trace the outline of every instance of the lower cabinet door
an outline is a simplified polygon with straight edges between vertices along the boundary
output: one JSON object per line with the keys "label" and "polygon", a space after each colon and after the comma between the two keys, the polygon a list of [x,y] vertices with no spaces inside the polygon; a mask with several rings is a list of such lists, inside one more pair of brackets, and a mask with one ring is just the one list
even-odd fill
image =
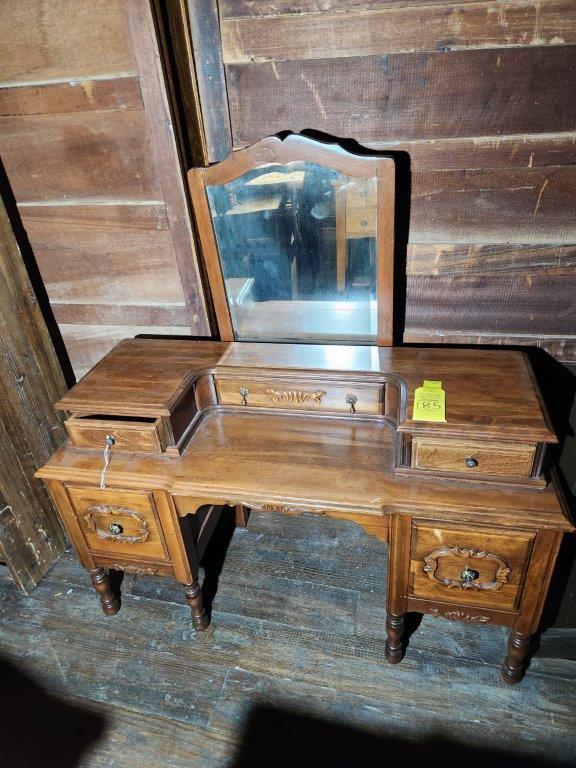
{"label": "lower cabinet door", "polygon": [[514,610],[519,602],[534,539],[534,533],[514,531],[505,534],[475,529],[460,529],[456,527],[439,527],[429,524],[414,522],[412,534],[409,595],[414,597],[429,600],[480,606],[497,610]]}
{"label": "lower cabinet door", "polygon": [[66,489],[87,547],[91,552],[123,557],[132,560],[150,559],[160,561],[169,559],[153,496],[150,492],[109,488],[104,489],[67,485]]}

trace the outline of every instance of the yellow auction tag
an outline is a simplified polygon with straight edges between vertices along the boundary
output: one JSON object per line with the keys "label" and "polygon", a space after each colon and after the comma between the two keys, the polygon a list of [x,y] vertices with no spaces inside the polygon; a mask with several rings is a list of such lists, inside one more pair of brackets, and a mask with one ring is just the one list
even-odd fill
{"label": "yellow auction tag", "polygon": [[434,381],[424,380],[423,385],[415,390],[414,398],[413,421],[445,422],[445,393],[442,389],[442,381]]}

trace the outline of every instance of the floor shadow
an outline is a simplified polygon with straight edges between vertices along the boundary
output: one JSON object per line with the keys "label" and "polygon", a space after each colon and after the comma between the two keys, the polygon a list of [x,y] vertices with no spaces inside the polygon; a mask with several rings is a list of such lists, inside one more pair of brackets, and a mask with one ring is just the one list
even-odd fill
{"label": "floor shadow", "polygon": [[314,768],[318,767],[343,768],[386,764],[410,766],[440,765],[444,768],[535,768],[540,765],[555,768],[571,763],[571,755],[567,752],[566,763],[504,751],[459,744],[442,737],[430,737],[413,741],[394,736],[376,734],[303,714],[268,706],[257,705],[249,715],[236,755],[230,764],[230,768],[256,768],[273,766],[277,768]]}
{"label": "floor shadow", "polygon": [[213,602],[217,593],[220,576],[235,529],[235,510],[230,507],[224,507],[223,511],[215,528],[200,562],[205,574],[202,586],[202,594],[204,607],[209,616],[211,615]]}
{"label": "floor shadow", "polygon": [[[530,360],[551,421],[558,438],[558,446],[549,446],[547,451],[546,468],[558,467],[555,477],[556,486],[562,495],[572,520],[576,522],[576,497],[571,491],[561,470],[561,456],[566,438],[574,434],[574,428],[570,421],[571,412],[576,396],[576,375],[565,366],[542,349],[530,348],[529,353]],[[554,637],[554,628],[566,629],[576,628],[576,602],[573,598],[576,594],[576,534],[564,536],[540,625],[543,630],[552,629],[548,637],[543,636],[539,641],[539,645],[544,649],[542,654],[536,649],[537,654],[563,658],[574,658],[576,654],[576,632],[571,637],[559,635]]]}
{"label": "floor shadow", "polygon": [[46,768],[72,768],[79,765],[82,756],[90,746],[101,738],[106,724],[103,716],[62,700],[46,691],[27,674],[6,660],[0,660],[0,764],[6,768],[30,768],[37,765]]}
{"label": "floor shadow", "polygon": [[423,619],[423,614],[415,612],[408,612],[405,616],[403,641],[405,646],[405,651],[409,647],[412,636],[418,631]]}

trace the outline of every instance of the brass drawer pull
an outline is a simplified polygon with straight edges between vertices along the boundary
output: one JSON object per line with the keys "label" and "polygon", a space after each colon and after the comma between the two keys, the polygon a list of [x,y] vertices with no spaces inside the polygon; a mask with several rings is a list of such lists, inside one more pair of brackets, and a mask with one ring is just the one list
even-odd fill
{"label": "brass drawer pull", "polygon": [[123,531],[123,526],[117,523],[112,523],[114,524],[109,525],[109,532],[114,535],[119,535],[124,532]]}
{"label": "brass drawer pull", "polygon": [[345,402],[349,405],[350,405],[350,413],[355,414],[356,412],[356,407],[355,407],[358,400],[357,396],[353,394],[347,394],[345,398]]}
{"label": "brass drawer pull", "polygon": [[242,403],[243,407],[248,405],[248,401],[249,391],[246,387],[242,387],[239,389],[239,393],[242,399]]}
{"label": "brass drawer pull", "polygon": [[472,468],[473,468],[477,467],[479,463],[477,459],[475,457],[471,456],[466,458],[465,462],[467,467]]}
{"label": "brass drawer pull", "polygon": [[471,583],[477,579],[478,579],[480,575],[478,571],[467,567],[462,571],[461,578],[462,582],[467,583]]}

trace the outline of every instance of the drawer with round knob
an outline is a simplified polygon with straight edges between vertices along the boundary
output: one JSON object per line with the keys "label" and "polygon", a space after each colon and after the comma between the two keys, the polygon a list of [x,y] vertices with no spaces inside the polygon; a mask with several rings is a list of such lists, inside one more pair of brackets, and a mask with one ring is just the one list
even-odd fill
{"label": "drawer with round knob", "polygon": [[78,447],[103,449],[107,437],[111,438],[115,450],[123,451],[160,453],[166,448],[166,440],[160,418],[142,418],[111,416],[92,414],[87,415],[74,413],[66,420],[65,425],[72,444]]}
{"label": "drawer with round knob", "polygon": [[67,485],[66,490],[77,518],[82,534],[88,548],[92,552],[120,555],[130,559],[143,559],[165,560],[169,559],[152,494],[145,491],[128,490],[108,488],[104,489]]}
{"label": "drawer with round knob", "polygon": [[357,414],[382,414],[384,410],[384,386],[376,384],[372,385],[361,384],[354,382],[346,383],[327,380],[302,381],[294,380],[235,378],[218,376],[216,380],[219,402],[226,405],[234,405],[343,413]]}
{"label": "drawer with round knob", "polygon": [[414,436],[412,443],[412,455],[411,464],[412,468],[469,474],[469,476],[482,475],[509,477],[530,477],[534,463],[535,445],[475,441],[467,442],[420,436]]}
{"label": "drawer with round knob", "polygon": [[455,527],[441,528],[425,524],[415,524],[413,528],[410,558],[410,595],[423,599],[474,605],[503,610],[514,610],[519,599],[534,539],[534,533],[516,531],[511,535],[493,532],[485,532],[481,529],[467,530]]}

